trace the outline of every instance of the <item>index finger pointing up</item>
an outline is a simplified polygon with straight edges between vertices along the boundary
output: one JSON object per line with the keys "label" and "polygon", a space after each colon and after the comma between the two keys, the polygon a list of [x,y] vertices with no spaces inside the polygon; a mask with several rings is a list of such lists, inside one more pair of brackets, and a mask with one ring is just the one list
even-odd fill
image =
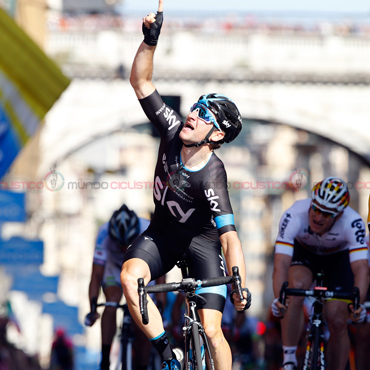
{"label": "index finger pointing up", "polygon": [[158,12],[163,12],[163,0],[159,0]]}

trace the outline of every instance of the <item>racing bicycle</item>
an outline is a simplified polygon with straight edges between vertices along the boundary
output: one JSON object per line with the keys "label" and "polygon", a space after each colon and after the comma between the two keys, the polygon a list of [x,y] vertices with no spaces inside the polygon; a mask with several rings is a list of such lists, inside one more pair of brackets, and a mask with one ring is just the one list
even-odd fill
{"label": "racing bicycle", "polygon": [[324,344],[325,346],[324,332],[323,305],[326,300],[335,298],[340,299],[351,300],[353,303],[356,311],[359,305],[359,289],[355,286],[352,292],[336,291],[329,291],[323,284],[324,273],[320,272],[316,274],[316,286],[312,289],[298,289],[288,288],[288,282],[283,283],[280,293],[279,301],[285,306],[287,296],[300,296],[313,298],[313,302],[309,319],[309,323],[306,336],[307,340],[306,349],[303,366],[303,370],[325,370]]}
{"label": "racing bicycle", "polygon": [[[238,267],[233,267],[233,276],[220,277],[198,280],[189,277],[187,265],[185,261],[178,261],[177,266],[181,269],[182,275],[182,281],[178,282],[159,284],[151,286],[144,286],[144,279],[138,278],[138,287],[140,310],[143,324],[147,325],[149,321],[147,306],[147,293],[177,291],[185,294],[186,303],[186,311],[184,315],[185,320],[185,324],[183,328],[183,333],[185,344],[185,352],[184,359],[185,365],[184,370],[214,370],[214,364],[208,340],[203,326],[200,320],[197,303],[198,299],[206,300],[197,294],[196,289],[202,287],[209,287],[232,283],[234,284],[235,289],[232,293],[236,293],[242,301],[244,299]],[[251,297],[248,290],[247,307],[249,308]]]}

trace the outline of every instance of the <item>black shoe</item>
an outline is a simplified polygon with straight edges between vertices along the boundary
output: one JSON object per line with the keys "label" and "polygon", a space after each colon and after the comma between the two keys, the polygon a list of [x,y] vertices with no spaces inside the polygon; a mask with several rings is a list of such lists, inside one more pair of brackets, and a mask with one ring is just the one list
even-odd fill
{"label": "black shoe", "polygon": [[162,363],[162,369],[165,370],[181,370],[181,366],[180,362],[176,359],[171,359],[173,360],[167,360]]}

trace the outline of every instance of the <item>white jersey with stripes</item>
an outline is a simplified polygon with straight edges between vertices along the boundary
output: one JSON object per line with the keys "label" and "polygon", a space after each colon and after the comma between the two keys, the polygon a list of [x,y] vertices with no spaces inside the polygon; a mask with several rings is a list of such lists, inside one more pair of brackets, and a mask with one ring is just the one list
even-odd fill
{"label": "white jersey with stripes", "polygon": [[311,204],[311,199],[307,199],[297,201],[288,209],[283,214],[280,221],[279,230],[275,246],[275,253],[279,253],[293,256],[294,243],[297,242],[310,252],[320,255],[328,255],[349,249],[350,262],[362,259],[368,259],[368,248],[365,239],[366,232],[365,229],[365,224],[360,215],[350,207],[345,208],[341,217],[337,218],[331,229],[321,236],[312,231],[309,224],[309,211]]}

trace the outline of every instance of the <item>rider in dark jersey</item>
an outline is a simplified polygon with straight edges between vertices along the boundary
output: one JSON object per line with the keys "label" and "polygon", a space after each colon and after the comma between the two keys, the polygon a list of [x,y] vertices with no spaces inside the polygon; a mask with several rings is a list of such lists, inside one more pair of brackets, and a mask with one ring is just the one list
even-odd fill
{"label": "rider in dark jersey", "polygon": [[[191,108],[186,120],[182,122],[180,115],[164,103],[152,82],[153,58],[163,18],[163,1],[159,0],[158,14],[149,14],[143,21],[144,40],[141,44],[135,58],[132,68],[130,81],[145,113],[160,133],[161,139],[155,172],[153,193],[155,205],[154,215],[148,228],[132,245],[126,253],[121,274],[121,280],[125,296],[134,319],[154,345],[163,358],[163,369],[176,370],[180,368],[169,346],[160,315],[153,303],[149,301],[148,308],[150,321],[147,326],[142,325],[138,306],[137,279],[142,276],[146,283],[166,273],[181,259],[186,259],[192,277],[197,278],[224,276],[225,272],[222,256],[223,250],[228,270],[232,271],[232,266],[239,266],[243,286],[245,282],[245,268],[243,252],[235,228],[233,214],[228,194],[226,173],[222,162],[213,151],[224,142],[230,142],[240,133],[242,122],[240,114],[235,104],[227,97],[217,94],[203,95]],[[223,335],[221,328],[221,319],[226,296],[226,286],[213,289],[205,289],[197,292],[205,297],[207,301],[200,309],[200,316],[212,346],[216,370],[231,370],[232,365],[230,348]],[[250,293],[245,289],[243,302],[235,298],[235,306],[237,310],[242,311],[250,306]]]}

